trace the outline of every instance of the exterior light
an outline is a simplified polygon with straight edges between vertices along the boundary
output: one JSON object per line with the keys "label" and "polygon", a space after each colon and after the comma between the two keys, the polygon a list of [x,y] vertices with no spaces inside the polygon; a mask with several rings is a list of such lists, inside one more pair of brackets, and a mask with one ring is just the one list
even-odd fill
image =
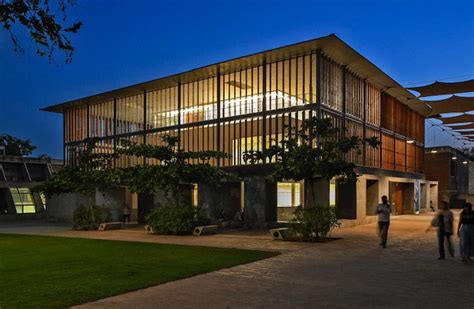
{"label": "exterior light", "polygon": [[409,144],[413,144],[414,142],[414,140],[407,140],[408,145]]}
{"label": "exterior light", "polygon": [[434,149],[430,151],[432,152],[430,153],[437,153],[438,151]]}
{"label": "exterior light", "polygon": [[466,164],[468,164],[468,162],[469,161],[465,160],[461,163]]}
{"label": "exterior light", "polygon": [[457,158],[458,157],[454,156],[450,159],[455,160],[457,160]]}

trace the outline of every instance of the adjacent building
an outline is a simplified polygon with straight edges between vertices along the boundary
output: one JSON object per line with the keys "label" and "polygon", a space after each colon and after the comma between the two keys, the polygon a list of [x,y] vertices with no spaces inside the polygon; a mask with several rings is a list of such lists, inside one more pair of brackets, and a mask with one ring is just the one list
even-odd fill
{"label": "adjacent building", "polygon": [[[437,204],[436,182],[427,181],[423,175],[424,137],[424,118],[431,110],[399,84],[335,35],[319,38],[206,66],[189,71],[51,106],[43,110],[62,114],[64,119],[64,158],[67,166],[77,163],[77,154],[88,138],[98,138],[97,152],[112,153],[125,141],[160,145],[163,134],[179,136],[181,149],[190,150],[216,150],[228,153],[231,157],[211,161],[213,165],[226,169],[240,177],[241,182],[224,184],[212,189],[198,183],[190,197],[209,211],[214,218],[222,207],[230,215],[244,210],[245,221],[255,227],[291,219],[294,209],[303,199],[303,184],[291,182],[274,183],[267,178],[272,171],[272,161],[252,165],[243,160],[243,154],[250,150],[264,149],[285,139],[289,127],[299,128],[303,120],[313,115],[330,119],[342,134],[364,137],[376,136],[382,143],[376,150],[363,144],[362,151],[351,153],[348,159],[357,164],[360,176],[357,182],[343,184],[336,180],[320,182],[317,186],[318,202],[335,206],[340,217],[360,224],[373,215],[381,196],[386,194],[395,205],[397,214],[414,213],[428,208],[430,200]],[[96,194],[96,203],[115,201],[131,205],[138,220],[152,207],[160,202],[160,197],[138,196],[131,194],[125,189],[106,198],[105,193]],[[139,164],[156,164],[153,160],[122,155],[114,164],[124,167]],[[63,207],[73,207],[72,196]]]}
{"label": "adjacent building", "polygon": [[438,181],[438,201],[449,201],[451,208],[462,208],[464,203],[471,200],[474,195],[474,190],[470,188],[471,184],[470,175],[471,164],[469,156],[461,151],[448,146],[430,147],[425,149],[425,160],[424,171],[426,178]]}
{"label": "adjacent building", "polygon": [[53,175],[57,171],[63,166],[62,160],[56,160],[48,158],[34,158],[14,156],[6,156],[0,148],[0,221],[34,218],[40,218],[44,217],[47,206],[45,197],[37,192],[33,192],[31,189]]}

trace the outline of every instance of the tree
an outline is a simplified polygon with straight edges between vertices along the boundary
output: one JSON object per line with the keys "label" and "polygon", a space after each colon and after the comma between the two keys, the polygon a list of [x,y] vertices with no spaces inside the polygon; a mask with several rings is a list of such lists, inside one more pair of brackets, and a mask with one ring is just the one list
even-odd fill
{"label": "tree", "polygon": [[55,1],[45,0],[0,0],[0,22],[3,27],[10,35],[15,51],[23,54],[24,50],[16,34],[16,26],[24,28],[36,45],[36,53],[41,56],[46,56],[51,63],[53,54],[56,49],[65,53],[66,63],[71,62],[74,49],[68,36],[73,33],[77,33],[82,26],[82,22],[76,22],[68,24],[67,8],[76,5],[75,0],[59,0]]}
{"label": "tree", "polygon": [[[172,193],[175,199],[176,206],[180,206],[181,188],[182,184],[201,183],[212,183],[231,176],[220,169],[211,165],[209,160],[214,159],[224,158],[229,155],[218,151],[184,151],[178,147],[179,143],[178,137],[166,135],[161,138],[164,144],[159,146],[144,144],[138,144],[123,142],[123,148],[118,151],[118,153],[133,156],[149,158],[158,160],[159,164],[155,165],[134,166],[124,170],[123,185],[126,185],[132,192],[150,194],[155,192],[160,189],[167,193]],[[196,160],[199,162],[192,164],[190,160]]]}
{"label": "tree", "polygon": [[84,149],[79,150],[77,155],[78,159],[77,165],[68,167],[59,171],[59,172],[35,188],[35,190],[44,193],[48,198],[55,194],[70,193],[77,193],[89,197],[89,205],[90,217],[94,225],[95,221],[93,195],[97,190],[101,191],[121,185],[122,170],[113,168],[113,161],[116,156],[115,154],[104,154],[95,152],[96,139],[90,139],[86,141]]}
{"label": "tree", "polygon": [[5,146],[5,155],[16,156],[27,156],[31,154],[36,148],[29,139],[27,140],[23,140],[7,134],[2,134],[0,137],[0,146]]}
{"label": "tree", "polygon": [[300,129],[286,127],[287,132],[284,140],[262,151],[251,151],[244,154],[244,160],[254,163],[276,160],[274,172],[272,176],[275,181],[290,180],[304,182],[304,207],[303,214],[296,214],[301,218],[313,216],[309,221],[313,222],[312,227],[306,226],[306,233],[315,233],[317,238],[320,234],[325,234],[327,229],[322,230],[320,226],[327,226],[327,222],[315,223],[319,220],[327,220],[334,223],[328,225],[335,225],[332,209],[321,209],[327,206],[316,205],[316,198],[314,188],[315,182],[324,179],[329,181],[336,177],[348,181],[356,179],[355,164],[346,160],[347,154],[353,151],[360,152],[360,147],[364,141],[371,147],[375,147],[379,144],[375,137],[362,139],[356,136],[346,137],[339,137],[340,129],[333,127],[330,119],[326,118],[311,117],[303,121]]}
{"label": "tree", "polygon": [[[170,192],[175,198],[174,202],[176,207],[180,207],[181,185],[190,183],[203,182],[211,183],[230,176],[222,170],[212,166],[209,162],[214,158],[227,157],[223,153],[215,151],[207,151],[195,152],[178,149],[178,137],[163,136],[164,145],[158,146],[129,143],[124,141],[120,144],[124,145],[113,154],[102,154],[95,151],[96,139],[87,140],[85,147],[77,153],[78,161],[76,165],[67,167],[34,189],[41,192],[48,196],[64,193],[77,193],[90,197],[89,207],[92,221],[95,223],[93,201],[93,194],[97,190],[102,191],[110,188],[127,186],[131,192],[138,193],[151,194],[160,189],[166,193]],[[152,165],[138,165],[133,167],[121,168],[112,166],[115,159],[121,155],[126,155],[150,158],[158,160],[160,164]],[[189,163],[193,159],[197,159],[199,163],[193,164]]]}

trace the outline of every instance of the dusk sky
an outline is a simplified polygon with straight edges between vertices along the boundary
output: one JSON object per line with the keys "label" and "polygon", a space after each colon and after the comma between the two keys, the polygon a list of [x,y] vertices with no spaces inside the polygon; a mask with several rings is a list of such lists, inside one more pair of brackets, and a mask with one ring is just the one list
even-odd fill
{"label": "dusk sky", "polygon": [[[334,33],[403,85],[422,84],[453,77],[450,81],[474,78],[474,1],[231,1],[117,1],[77,0],[78,5],[70,10],[71,20],[81,20],[85,26],[71,39],[76,49],[72,64],[64,64],[64,56],[58,53],[53,64],[36,55],[27,37],[20,36],[26,52],[22,57],[14,52],[7,32],[0,29],[0,132],[30,139],[38,146],[36,153],[62,158],[62,115],[42,112],[38,109],[54,104],[161,77],[232,58]],[[449,143],[449,138],[442,135],[436,137],[436,143]],[[433,143],[433,132],[429,130],[426,143]]]}

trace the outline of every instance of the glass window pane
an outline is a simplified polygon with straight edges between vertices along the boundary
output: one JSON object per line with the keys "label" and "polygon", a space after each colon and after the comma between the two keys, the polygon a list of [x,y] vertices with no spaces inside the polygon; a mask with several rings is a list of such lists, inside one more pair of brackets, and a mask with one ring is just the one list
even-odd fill
{"label": "glass window pane", "polygon": [[34,204],[33,206],[24,206],[23,209],[23,213],[34,213],[36,212]]}
{"label": "glass window pane", "polygon": [[301,204],[301,183],[293,183],[287,182],[289,183],[277,183],[277,207],[295,207]]}
{"label": "glass window pane", "polygon": [[330,203],[329,203],[331,207],[335,207],[336,205],[336,184],[334,179],[332,179],[330,183]]}
{"label": "glass window pane", "polygon": [[292,192],[291,183],[278,183],[277,186],[277,206],[280,207],[291,207],[292,196]]}

